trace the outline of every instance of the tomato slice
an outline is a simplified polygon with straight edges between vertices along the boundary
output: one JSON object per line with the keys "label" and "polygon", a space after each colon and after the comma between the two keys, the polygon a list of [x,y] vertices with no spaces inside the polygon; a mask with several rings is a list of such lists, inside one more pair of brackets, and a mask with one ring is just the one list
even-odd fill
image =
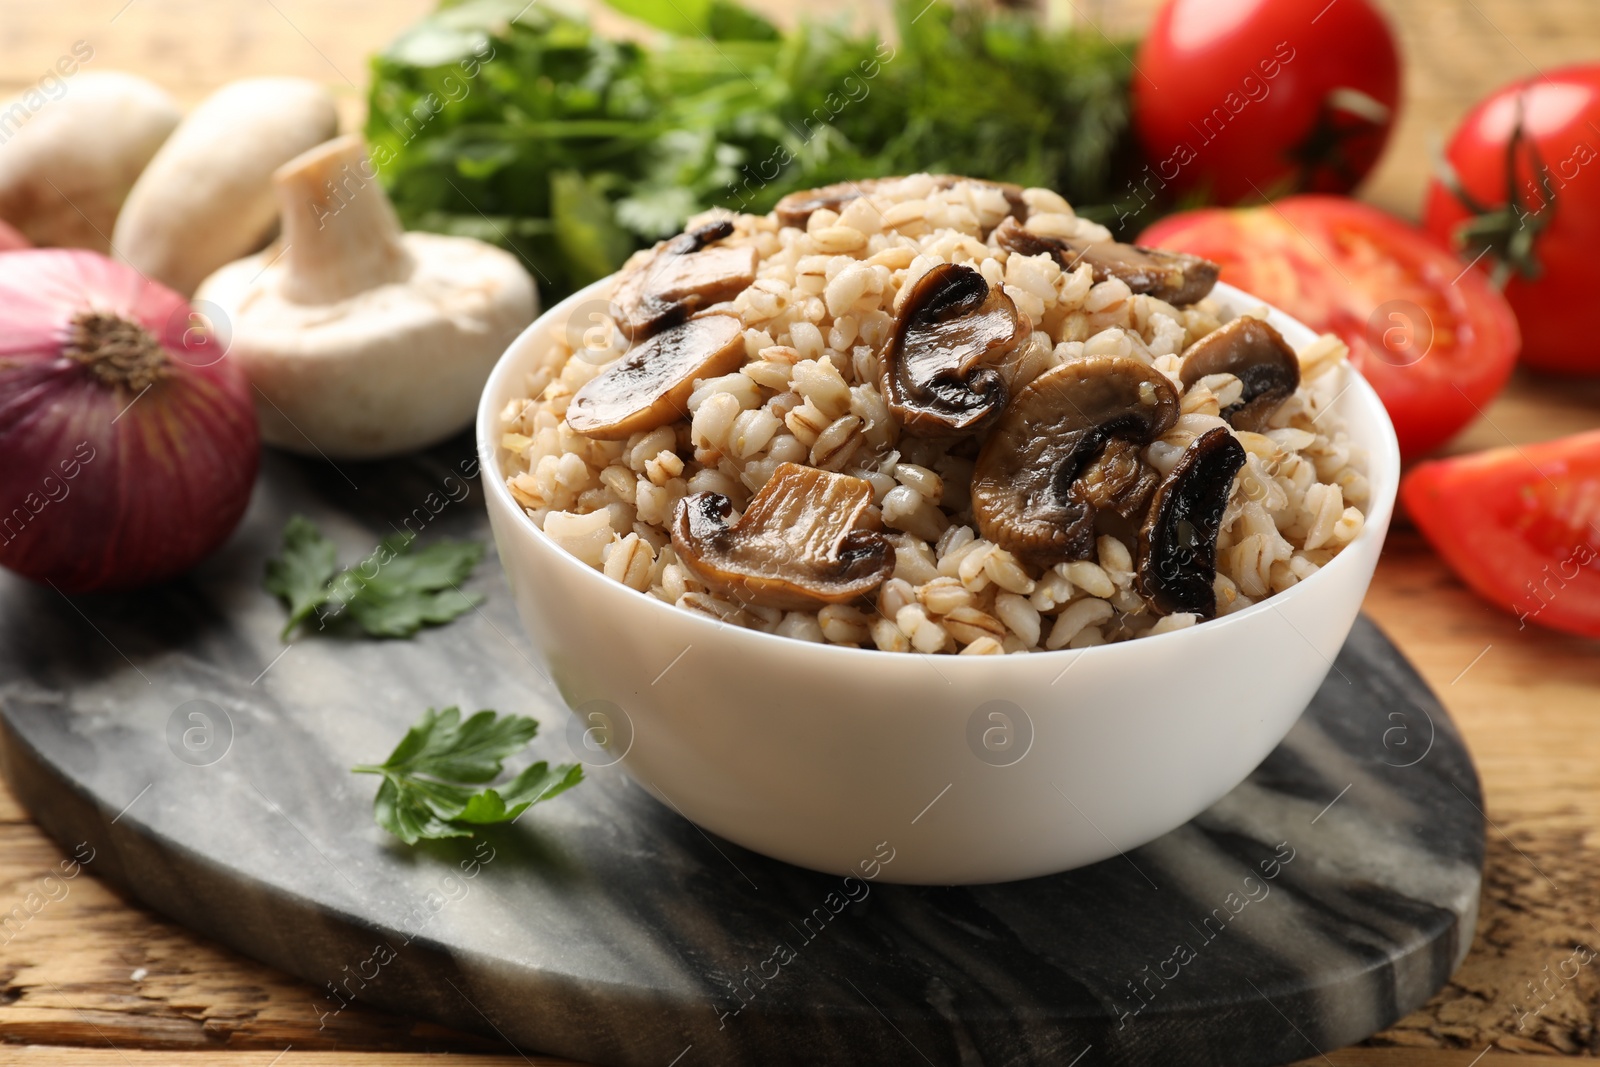
{"label": "tomato slice", "polygon": [[1421,230],[1365,204],[1329,196],[1297,196],[1260,208],[1200,210],[1172,216],[1147,229],[1138,242],[1202,255],[1222,264],[1222,279],[1289,313],[1315,330],[1336,332],[1350,347],[1352,359],[1380,395],[1394,423],[1402,453],[1412,458],[1438,447],[1474,419],[1504,385],[1513,368],[1520,343],[1514,312],[1480,269],[1469,269]]}
{"label": "tomato slice", "polygon": [[1600,637],[1600,430],[1539,444],[1495,450],[1420,464],[1402,481],[1401,499],[1419,528],[1456,573],[1485,599],[1522,620],[1585,636]]}

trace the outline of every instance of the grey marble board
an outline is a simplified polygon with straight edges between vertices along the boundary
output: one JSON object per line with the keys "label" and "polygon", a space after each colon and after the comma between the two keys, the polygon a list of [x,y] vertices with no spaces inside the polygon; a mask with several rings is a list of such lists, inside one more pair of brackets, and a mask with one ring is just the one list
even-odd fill
{"label": "grey marble board", "polygon": [[378,642],[313,635],[280,644],[281,609],[258,585],[288,515],[311,515],[353,561],[407,520],[424,536],[489,537],[466,438],[405,462],[350,466],[270,455],[244,526],[221,552],[184,580],[140,595],[67,597],[7,576],[0,580],[0,750],[11,787],[52,837],[152,909],[313,984],[324,1023],[352,999],[503,1038],[527,1049],[627,1067],[727,1064],[1274,1064],[1359,1040],[1424,1002],[1462,960],[1475,923],[1484,843],[1477,776],[1455,728],[1418,676],[1373,625],[1362,619],[1311,707],[1286,740],[1242,786],[1189,824],[1124,856],[1057,877],[947,890],[852,882],[779,864],[704,834],[631,784],[619,767],[592,767],[582,787],[477,840],[404,847],[385,837],[369,816],[376,781],[346,768],[382,758],[426,706],[529,712],[543,722],[537,756],[569,760],[568,711],[535,670],[492,553],[470,585],[487,596],[482,610],[410,641]]}

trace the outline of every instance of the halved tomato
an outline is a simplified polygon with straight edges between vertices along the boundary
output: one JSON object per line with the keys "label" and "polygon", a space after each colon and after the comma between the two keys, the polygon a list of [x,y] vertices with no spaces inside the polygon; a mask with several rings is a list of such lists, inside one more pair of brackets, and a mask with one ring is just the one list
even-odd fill
{"label": "halved tomato", "polygon": [[1481,269],[1469,268],[1423,231],[1365,204],[1330,196],[1297,196],[1258,208],[1201,210],[1170,216],[1147,229],[1138,242],[1201,255],[1222,264],[1222,279],[1274,305],[1318,331],[1334,331],[1350,346],[1352,359],[1380,395],[1396,427],[1403,455],[1414,458],[1439,446],[1472,421],[1505,384],[1521,344],[1514,313]]}
{"label": "halved tomato", "polygon": [[1524,625],[1530,622],[1589,637],[1600,637],[1600,430],[1538,444],[1492,450],[1418,465],[1402,482],[1401,500],[1420,529],[1455,572],[1473,589],[1497,607],[1517,615]]}

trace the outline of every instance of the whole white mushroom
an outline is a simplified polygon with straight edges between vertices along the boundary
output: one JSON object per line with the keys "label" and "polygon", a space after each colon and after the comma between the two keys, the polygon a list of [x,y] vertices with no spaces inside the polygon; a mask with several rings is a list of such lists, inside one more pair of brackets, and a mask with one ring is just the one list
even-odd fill
{"label": "whole white mushroom", "polygon": [[274,177],[282,213],[282,233],[273,247],[219,269],[198,288],[196,303],[214,316],[230,357],[240,361],[256,390],[262,438],[287,450],[336,458],[373,458],[405,453],[443,440],[471,423],[483,385],[497,357],[538,312],[534,282],[514,256],[475,239],[403,231],[357,136],[345,136],[320,145],[284,165]]}
{"label": "whole white mushroom", "polygon": [[181,120],[181,110],[167,93],[142,77],[116,72],[81,72],[60,84],[60,95],[46,97],[38,87],[0,104],[0,219],[10,223],[36,245],[85,248],[105,254],[109,252],[114,223],[125,200],[142,171]]}
{"label": "whole white mushroom", "polygon": [[328,90],[304,78],[269,77],[238,80],[212,93],[188,115],[157,152],[128,194],[111,238],[115,256],[147,276],[189,296],[200,281],[223,265],[262,247],[272,235],[278,215],[271,179],[276,169],[303,152],[333,137],[337,131],[337,111]]}

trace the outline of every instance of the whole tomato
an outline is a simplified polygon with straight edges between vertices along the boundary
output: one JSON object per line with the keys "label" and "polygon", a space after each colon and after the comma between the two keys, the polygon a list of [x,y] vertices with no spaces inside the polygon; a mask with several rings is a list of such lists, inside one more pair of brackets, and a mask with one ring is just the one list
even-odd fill
{"label": "whole tomato", "polygon": [[1398,52],[1387,22],[1366,0],[1170,0],[1158,14],[1138,52],[1133,83],[1134,122],[1150,167],[1138,184],[1141,192],[1204,193],[1217,202],[1230,203],[1294,192],[1350,192],[1369,171],[1383,150],[1399,105],[1400,75]]}
{"label": "whole tomato", "polygon": [[1495,274],[1519,320],[1523,339],[1522,360],[1540,370],[1579,374],[1600,374],[1600,342],[1588,317],[1596,272],[1595,249],[1600,246],[1600,64],[1556,70],[1503,88],[1473,108],[1455,133],[1445,154],[1450,173],[1431,184],[1425,210],[1425,227],[1470,258],[1481,255],[1495,264]]}

